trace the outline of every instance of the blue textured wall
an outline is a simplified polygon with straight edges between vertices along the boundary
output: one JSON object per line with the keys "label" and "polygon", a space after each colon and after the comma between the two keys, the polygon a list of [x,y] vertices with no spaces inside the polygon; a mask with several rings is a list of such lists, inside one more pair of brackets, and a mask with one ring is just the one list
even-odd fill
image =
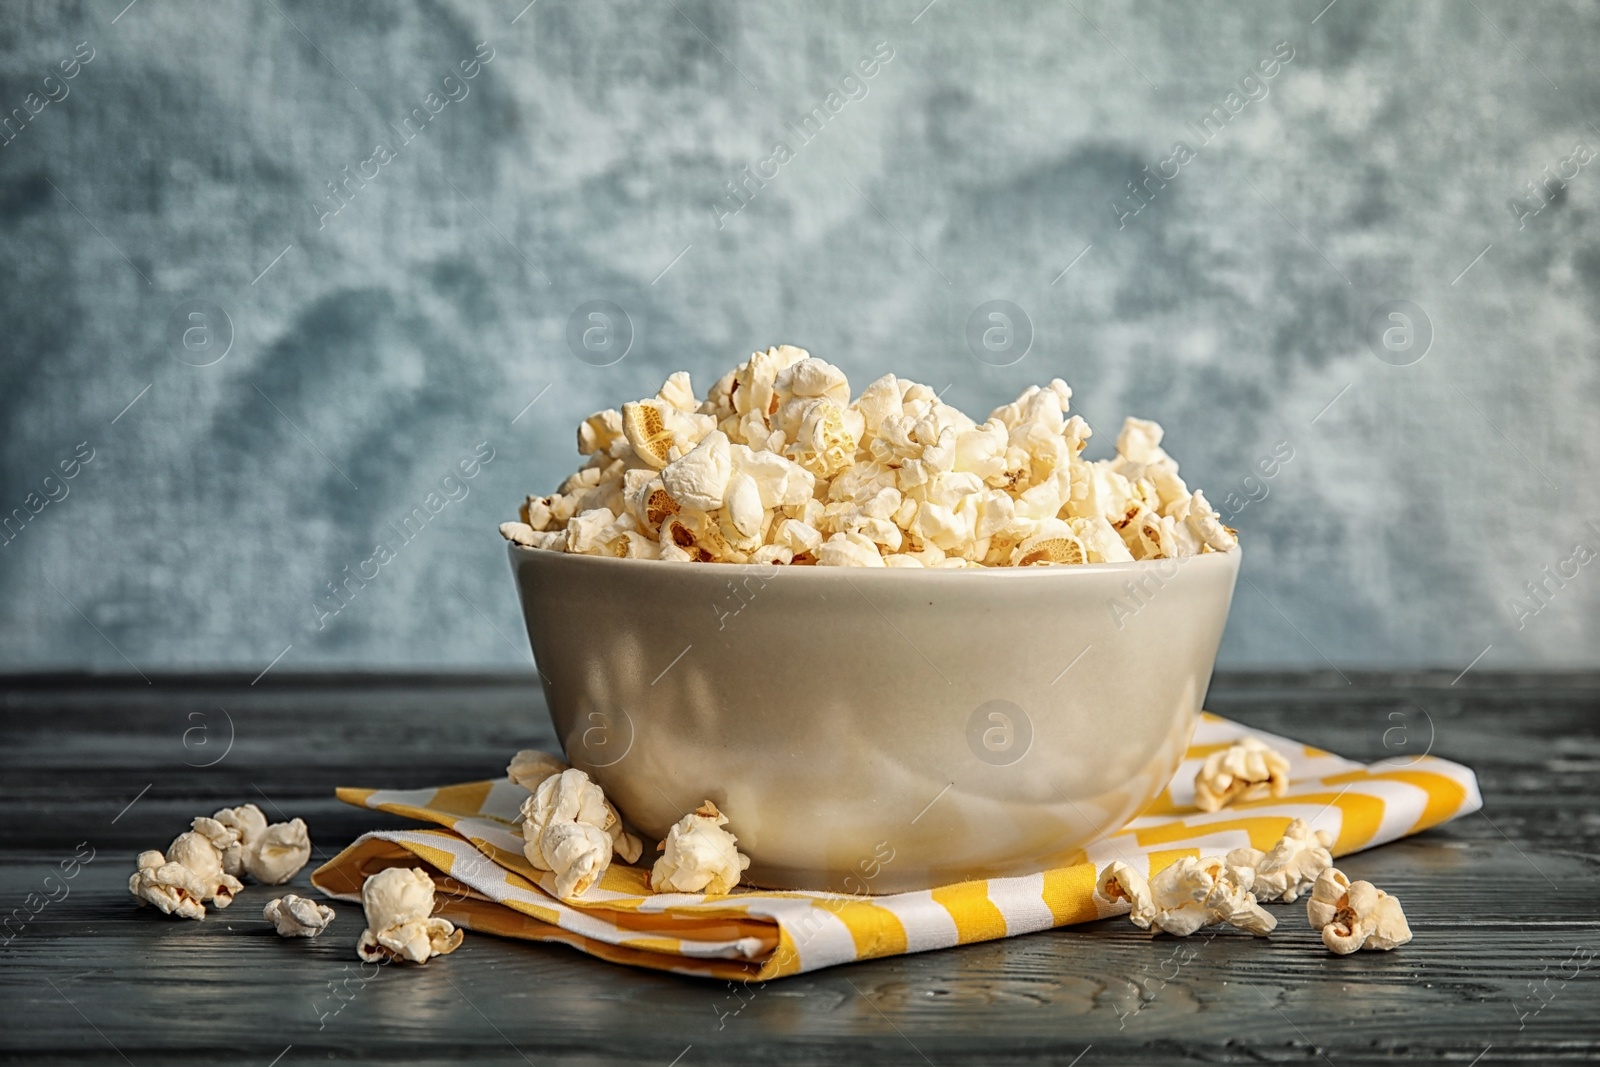
{"label": "blue textured wall", "polygon": [[[1600,548],[1595,320],[1600,282],[1600,78],[1593,60],[1600,10],[1580,4],[1128,3],[741,4],[696,0],[345,4],[97,0],[75,5],[7,3],[0,40],[0,104],[12,118],[0,156],[0,509],[15,515],[0,554],[0,667],[263,666],[361,666],[527,663],[497,523],[573,466],[572,426],[591,410],[652,391],[670,369],[689,368],[701,387],[754,347],[789,340],[843,366],[858,386],[887,370],[924,380],[979,416],[1030,382],[1065,376],[1104,443],[1129,412],[1161,420],[1190,480],[1222,503],[1282,441],[1294,454],[1235,516],[1248,552],[1223,657],[1228,664],[1469,664],[1600,664],[1600,564],[1576,562],[1578,543]],[[978,360],[965,339],[972,310],[994,298],[1021,306],[1035,335],[1025,358]],[[568,348],[573,309],[599,299],[626,311],[632,347],[615,365]],[[318,620],[319,593],[384,541],[396,555],[346,609]],[[1516,613],[1510,599],[1564,561],[1574,576]],[[393,526],[437,490],[438,514],[402,547]],[[442,481],[477,451],[494,457],[470,480]]]}

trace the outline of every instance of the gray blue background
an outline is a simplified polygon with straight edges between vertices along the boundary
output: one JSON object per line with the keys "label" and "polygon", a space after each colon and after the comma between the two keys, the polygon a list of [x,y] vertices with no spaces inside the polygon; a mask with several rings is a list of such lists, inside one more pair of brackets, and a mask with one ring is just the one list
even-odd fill
{"label": "gray blue background", "polygon": [[[675,368],[704,385],[756,347],[791,341],[843,367],[858,387],[887,370],[926,382],[977,416],[1034,381],[1067,378],[1103,452],[1125,413],[1160,420],[1189,480],[1221,502],[1280,441],[1295,454],[1235,518],[1247,555],[1221,662],[1233,666],[1600,666],[1600,561],[1586,566],[1520,627],[1507,602],[1583,542],[1600,550],[1600,388],[1593,328],[1600,309],[1600,159],[1588,163],[1521,222],[1507,204],[1583,145],[1600,149],[1599,8],[1577,3],[1023,3],[741,4],[695,0],[341,4],[97,0],[78,4],[8,3],[0,23],[0,104],[9,115],[84,40],[95,56],[0,154],[0,512],[20,508],[81,441],[95,456],[0,552],[0,669],[240,667],[524,666],[528,663],[497,523],[574,466],[573,425],[590,411],[650,392]],[[485,440],[495,457],[353,601],[318,628],[318,597]],[[975,359],[965,335],[974,307],[1012,300],[1032,322],[1032,348],[1007,368]],[[626,358],[599,368],[568,350],[568,318],[593,299],[621,306],[633,333]],[[1373,310],[1398,299],[1420,307],[1432,345],[1406,367],[1379,360],[1366,334]],[[1190,130],[1282,41],[1294,58],[1206,145]],[[494,57],[409,145],[393,129],[482,41]],[[894,54],[804,146],[788,124],[820,105],[881,41]],[[1111,202],[1182,139],[1198,154],[1121,228]],[[783,140],[795,154],[738,214],[718,218],[727,183]],[[318,198],[382,140],[398,154],[319,227]],[[209,350],[170,344],[168,327],[200,299],[224,309]]]}

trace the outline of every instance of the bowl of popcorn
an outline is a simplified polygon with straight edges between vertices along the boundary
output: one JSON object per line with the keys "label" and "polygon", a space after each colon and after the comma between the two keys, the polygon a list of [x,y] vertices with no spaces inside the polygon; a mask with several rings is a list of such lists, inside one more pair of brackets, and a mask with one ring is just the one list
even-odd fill
{"label": "bowl of popcorn", "polygon": [[686,373],[672,374],[657,395],[588,416],[577,429],[584,465],[551,495],[527,497],[518,520],[502,526],[547,704],[569,761],[599,784],[627,822],[652,843],[705,800],[714,803],[752,862],[744,880],[763,887],[890,893],[1030,872],[1074,862],[1100,835],[1119,829],[1163,791],[1191,739],[1224,627],[1241,556],[1236,538],[1201,494],[1186,487],[1155,423],[1128,418],[1108,460],[1082,458],[1092,429],[1068,409],[1072,391],[1060,380],[1033,387],[977,423],[925,386],[885,374],[855,396],[840,369],[790,345],[756,353],[697,398]]}

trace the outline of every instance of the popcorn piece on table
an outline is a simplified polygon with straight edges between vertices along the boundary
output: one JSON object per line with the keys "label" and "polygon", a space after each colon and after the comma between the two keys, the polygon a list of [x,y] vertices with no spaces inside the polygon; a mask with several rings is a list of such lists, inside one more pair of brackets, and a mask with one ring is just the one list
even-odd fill
{"label": "popcorn piece on table", "polygon": [[142,903],[152,905],[164,913],[182,918],[204,919],[206,902],[225,909],[243,888],[239,880],[223,869],[223,854],[211,840],[200,832],[188,831],[175,838],[165,854],[152,850],[141,853],[137,860],[137,870],[129,879],[129,890]]}
{"label": "popcorn piece on table", "polygon": [[1234,802],[1256,800],[1268,796],[1281,797],[1286,794],[1289,782],[1289,762],[1284,756],[1255,737],[1245,737],[1225,749],[1209,754],[1195,778],[1195,804],[1201,811],[1214,812]]}
{"label": "popcorn piece on table", "polygon": [[1362,949],[1387,951],[1409,942],[1413,936],[1399,901],[1366,881],[1351,882],[1338,868],[1329,868],[1321,873],[1313,886],[1307,906],[1307,915],[1312,928],[1320,930],[1324,944],[1332,951],[1342,956]]}
{"label": "popcorn piece on table", "polygon": [[289,882],[305,865],[311,856],[311,846],[306,825],[302,819],[296,818],[284,823],[271,824],[245,854],[244,863],[246,873],[257,882],[266,885],[279,885]]}
{"label": "popcorn piece on table", "polygon": [[210,839],[223,854],[225,871],[235,876],[246,874],[258,883],[273,885],[286,883],[310,861],[311,849],[306,823],[298,818],[283,823],[269,824],[259,807],[252,803],[237,807],[221,809],[211,817],[199,817],[192,822],[193,829]]}
{"label": "popcorn piece on table", "polygon": [[1237,866],[1254,868],[1255,874],[1253,892],[1259,901],[1294,902],[1302,892],[1311,887],[1323,872],[1332,867],[1333,861],[1330,850],[1334,840],[1333,835],[1323,830],[1312,832],[1305,821],[1297,818],[1290,822],[1279,841],[1268,852],[1246,847],[1233,850],[1226,855],[1225,862]]}
{"label": "popcorn piece on table", "polygon": [[357,952],[363,961],[405,960],[424,964],[432,956],[449,954],[461,945],[464,934],[447,920],[433,915],[435,886],[428,874],[421,869],[396,867],[383,870],[367,879],[362,888],[362,900],[367,924],[358,941]]}
{"label": "popcorn piece on table", "polygon": [[524,854],[533,867],[556,874],[556,895],[565,901],[579,897],[593,885],[610,865],[614,853],[631,863],[638,859],[642,851],[640,840],[624,831],[620,817],[600,788],[581,770],[570,768],[545,778],[522,806]]}
{"label": "popcorn piece on table", "polygon": [[269,901],[263,910],[263,917],[274,924],[277,934],[282,937],[294,937],[313,938],[323,932],[335,917],[334,909],[310,899],[292,894]]}
{"label": "popcorn piece on table", "polygon": [[739,882],[742,873],[750,864],[750,858],[737,851],[735,835],[725,829],[728,820],[709,799],[695,811],[687,814],[669,829],[666,839],[660,845],[664,853],[656,862],[651,872],[650,885],[654,892],[703,893],[716,895],[729,893]]}
{"label": "popcorn piece on table", "polygon": [[1260,906],[1251,892],[1255,871],[1214,858],[1204,859],[1186,857],[1169,866],[1149,880],[1125,863],[1114,861],[1101,873],[1097,889],[1108,900],[1128,899],[1132,908],[1130,918],[1138,927],[1185,937],[1204,927],[1219,923],[1230,924],[1257,936],[1264,936],[1276,928],[1276,919]]}
{"label": "popcorn piece on table", "polygon": [[212,817],[197,817],[191,821],[191,830],[200,834],[212,843],[221,856],[224,871],[237,878],[244,874],[245,838],[253,840],[265,831],[267,824],[264,815],[253,804],[242,808],[220,810]]}

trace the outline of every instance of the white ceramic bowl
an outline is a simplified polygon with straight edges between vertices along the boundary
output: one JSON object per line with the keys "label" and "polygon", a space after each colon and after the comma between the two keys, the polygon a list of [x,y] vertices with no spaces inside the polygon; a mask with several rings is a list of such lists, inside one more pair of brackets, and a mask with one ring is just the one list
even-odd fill
{"label": "white ceramic bowl", "polygon": [[745,879],[754,885],[878,893],[922,889],[966,879],[1028,873],[1075,860],[1080,850],[1145,808],[1164,788],[1188,746],[1211,674],[1240,562],[1240,551],[1175,560],[1044,568],[945,571],[667,563],[571,555],[510,546],[510,557],[551,717],[571,763],[589,773],[652,846],[683,815],[709,797],[724,811],[752,863]]}

